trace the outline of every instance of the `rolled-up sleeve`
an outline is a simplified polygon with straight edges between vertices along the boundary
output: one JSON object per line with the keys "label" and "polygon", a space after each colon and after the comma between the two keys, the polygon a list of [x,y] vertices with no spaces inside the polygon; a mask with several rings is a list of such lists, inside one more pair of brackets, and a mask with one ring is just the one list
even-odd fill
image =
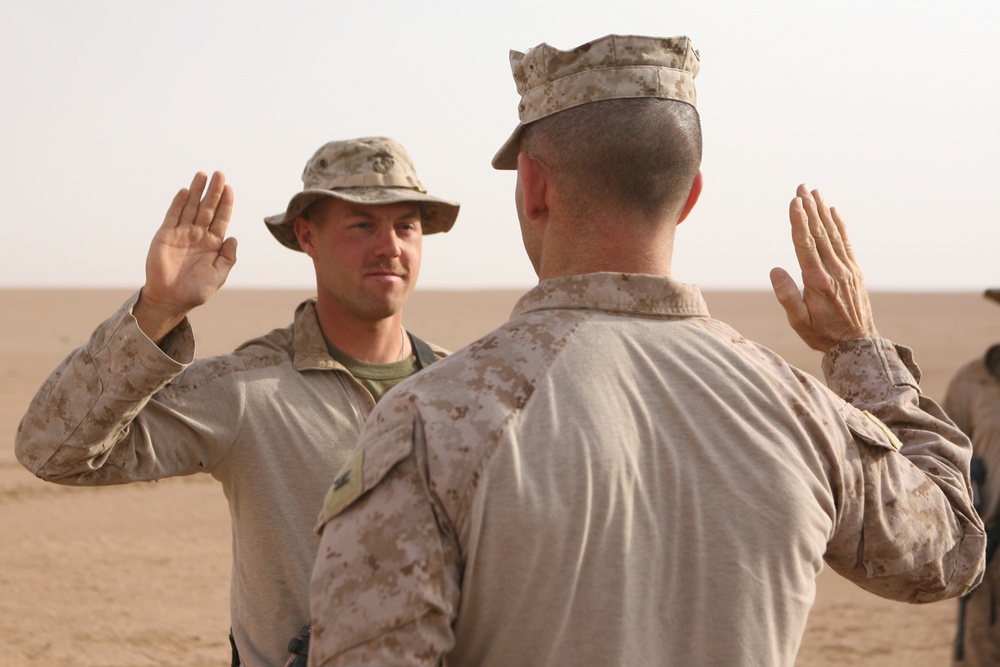
{"label": "rolled-up sleeve", "polygon": [[138,295],[134,295],[110,318],[96,328],[88,343],[68,355],[39,388],[22,419],[15,438],[15,453],[20,463],[37,476],[48,481],[78,485],[102,485],[154,479],[206,470],[219,459],[236,431],[234,423],[239,413],[228,397],[213,389],[210,401],[194,392],[167,396],[158,393],[191,365],[194,355],[194,336],[186,319],[158,345],[144,335],[130,311]]}
{"label": "rolled-up sleeve", "polygon": [[882,339],[861,339],[844,343],[827,352],[822,363],[828,386],[847,401],[842,415],[855,441],[855,449],[847,456],[842,468],[837,521],[825,558],[833,568],[862,587],[884,597],[912,602],[929,602],[965,594],[980,582],[984,567],[985,536],[981,520],[973,507],[969,471],[971,447],[968,439],[933,401],[919,392],[919,372],[909,350]]}

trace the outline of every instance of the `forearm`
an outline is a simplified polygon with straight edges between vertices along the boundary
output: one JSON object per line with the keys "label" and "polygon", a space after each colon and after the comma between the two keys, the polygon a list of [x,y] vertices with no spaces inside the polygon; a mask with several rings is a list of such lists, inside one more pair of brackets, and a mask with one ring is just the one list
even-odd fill
{"label": "forearm", "polygon": [[976,515],[971,506],[971,489],[967,479],[972,446],[965,435],[934,401],[920,393],[918,382],[920,374],[908,348],[896,346],[884,339],[861,339],[844,343],[830,350],[823,360],[823,369],[828,385],[832,390],[857,408],[871,413],[890,429],[900,443],[900,452],[926,474],[955,493],[956,510]]}
{"label": "forearm", "polygon": [[[982,524],[973,507],[968,475],[971,447],[967,439],[934,402],[920,394],[917,384],[919,373],[907,350],[880,339],[865,339],[839,344],[825,356],[823,366],[829,387],[854,406],[878,418],[867,421],[892,434],[881,438],[874,432],[864,435],[864,428],[853,429],[857,454],[846,463],[848,482],[840,503],[840,532],[828,554],[832,566],[867,589],[887,597],[909,601],[929,601],[962,595],[981,577],[984,536]],[[861,497],[851,489],[864,489]]]}
{"label": "forearm", "polygon": [[[175,346],[182,359],[173,359],[142,335],[130,313],[134,297],[114,315],[96,329],[89,342],[69,355],[53,372],[37,392],[20,424],[15,441],[15,451],[19,461],[35,474],[48,480],[87,474],[105,464],[112,448],[122,440],[142,438],[131,422],[146,405],[152,395],[185,367],[193,353],[193,340],[182,340]],[[190,339],[190,331],[183,331],[179,338]]]}

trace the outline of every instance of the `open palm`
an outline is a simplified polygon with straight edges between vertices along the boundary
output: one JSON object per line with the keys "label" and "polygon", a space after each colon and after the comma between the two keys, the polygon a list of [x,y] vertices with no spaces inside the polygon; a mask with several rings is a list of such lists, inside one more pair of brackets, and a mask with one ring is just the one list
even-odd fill
{"label": "open palm", "polygon": [[233,207],[234,195],[222,172],[214,172],[210,181],[205,173],[199,172],[194,177],[189,188],[182,189],[175,196],[160,227],[151,242],[146,261],[146,282],[134,312],[144,331],[156,340],[179,322],[190,310],[207,302],[225,282],[236,259],[236,239],[225,237]]}

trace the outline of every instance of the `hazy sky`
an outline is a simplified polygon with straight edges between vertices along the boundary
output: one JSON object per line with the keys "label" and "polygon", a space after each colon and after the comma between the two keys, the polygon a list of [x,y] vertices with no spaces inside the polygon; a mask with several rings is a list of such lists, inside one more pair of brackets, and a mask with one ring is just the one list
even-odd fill
{"label": "hazy sky", "polygon": [[230,233],[239,239],[239,254],[228,287],[306,287],[314,284],[309,258],[281,247],[267,232],[261,218],[281,211],[300,186],[301,169],[317,147],[329,140],[371,135],[390,135],[407,146],[430,193],[463,203],[453,232],[425,238],[421,288],[528,288],[536,280],[521,248],[513,206],[513,173],[492,171],[489,160],[516,124],[517,96],[508,65],[508,49],[525,50],[543,41],[565,50],[609,33],[690,36],[701,53],[702,71],[696,81],[705,138],[705,189],[698,207],[679,230],[673,276],[709,288],[768,289],[767,273],[776,264],[796,272],[788,235],[787,204],[800,181],[821,189],[846,217],[870,287],[883,290],[976,289],[1000,284],[998,190],[1000,179],[1000,3],[995,0],[692,1],[463,1],[277,2],[190,0],[0,0],[0,189],[5,217],[0,245],[0,287],[53,286],[139,287],[147,247],[172,196],[198,170],[224,170],[237,195]]}

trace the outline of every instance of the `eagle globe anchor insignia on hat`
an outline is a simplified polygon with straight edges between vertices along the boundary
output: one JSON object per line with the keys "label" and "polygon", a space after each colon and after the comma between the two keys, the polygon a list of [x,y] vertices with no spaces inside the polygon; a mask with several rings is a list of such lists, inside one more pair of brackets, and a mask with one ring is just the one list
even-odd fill
{"label": "eagle globe anchor insignia on hat", "polygon": [[696,106],[694,79],[700,69],[700,56],[686,36],[664,38],[629,35],[608,35],[567,51],[560,50],[543,43],[524,52],[510,51],[510,62],[513,75],[521,100],[518,109],[520,122],[510,137],[493,158],[492,167],[502,170],[516,169],[521,138],[525,125],[576,106],[612,99],[646,97],[681,101]]}
{"label": "eagle globe anchor insignia on hat", "polygon": [[460,204],[429,195],[417,176],[413,163],[403,146],[394,140],[384,137],[368,137],[355,139],[329,142],[318,149],[307,163],[302,174],[303,190],[293,196],[284,212],[264,218],[266,225],[274,237],[288,248],[301,251],[294,229],[295,220],[309,205],[322,198],[333,197],[359,204],[374,205],[416,201],[421,207],[421,224],[424,235],[448,231],[455,224]]}

